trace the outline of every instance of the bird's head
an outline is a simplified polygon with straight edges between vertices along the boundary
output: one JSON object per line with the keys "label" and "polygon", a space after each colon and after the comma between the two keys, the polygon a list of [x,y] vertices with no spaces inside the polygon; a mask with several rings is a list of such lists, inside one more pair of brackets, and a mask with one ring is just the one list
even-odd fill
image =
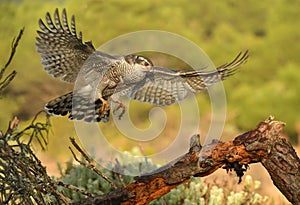
{"label": "bird's head", "polygon": [[153,64],[151,60],[143,56],[136,55],[132,54],[125,56],[125,61],[129,64],[133,66],[137,69],[141,69],[143,70],[150,71],[150,70],[153,66]]}

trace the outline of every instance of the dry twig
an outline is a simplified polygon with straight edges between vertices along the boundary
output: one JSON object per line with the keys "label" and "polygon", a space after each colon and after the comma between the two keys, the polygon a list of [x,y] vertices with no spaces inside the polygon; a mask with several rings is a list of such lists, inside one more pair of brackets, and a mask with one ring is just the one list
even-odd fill
{"label": "dry twig", "polygon": [[69,147],[70,150],[75,160],[83,166],[84,166],[93,171],[98,175],[105,179],[115,190],[117,187],[111,179],[105,175],[99,170],[96,168],[97,162],[88,156],[89,155],[85,153],[76,142],[74,138],[70,138],[70,140],[73,145],[81,154],[87,162],[87,163],[84,162],[78,159],[75,154],[71,147]]}
{"label": "dry twig", "polygon": [[5,87],[6,88],[14,78],[17,73],[15,70],[14,70],[3,79],[5,80],[2,80],[2,79],[7,68],[10,64],[16,52],[16,49],[21,38],[23,34],[24,30],[24,28],[22,28],[19,33],[17,37],[13,39],[11,49],[12,49],[11,52],[10,56],[7,62],[4,66],[0,71],[0,95],[3,91]]}
{"label": "dry twig", "polygon": [[[16,117],[10,122],[7,130],[4,135],[0,132],[0,147],[1,145],[0,154],[0,200],[1,204],[16,204],[14,203],[23,204],[48,204],[47,199],[52,198],[51,202],[59,204],[67,204],[71,201],[58,191],[55,182],[47,173],[45,168],[33,152],[31,146],[31,140],[26,138],[27,135],[32,136],[36,136],[36,138],[47,135],[49,126],[49,116],[45,114],[46,118],[45,122],[33,120],[31,124],[21,131],[17,131],[19,121]],[[41,112],[36,115],[40,115],[45,112]]]}

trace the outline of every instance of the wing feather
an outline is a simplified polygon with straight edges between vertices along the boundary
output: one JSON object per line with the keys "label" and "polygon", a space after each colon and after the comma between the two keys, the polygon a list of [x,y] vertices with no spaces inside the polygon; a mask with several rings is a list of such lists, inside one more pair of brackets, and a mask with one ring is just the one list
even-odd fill
{"label": "wing feather", "polygon": [[51,75],[55,77],[58,77],[62,80],[68,82],[74,82],[80,70],[84,63],[87,59],[95,50],[95,49],[91,42],[82,43],[82,38],[81,31],[77,38],[75,23],[75,18],[73,15],[71,21],[71,27],[69,25],[65,8],[62,12],[62,18],[60,18],[59,13],[57,8],[54,13],[54,18],[52,19],[50,14],[47,11],[45,18],[45,22],[39,18],[39,25],[41,30],[36,32],[39,34],[36,40],[37,51],[41,54],[42,62],[46,71]]}
{"label": "wing feather", "polygon": [[169,105],[179,101],[185,98],[190,91],[184,79],[179,76],[175,71],[165,68],[158,67],[154,67],[153,70],[145,80],[141,82],[136,85],[128,92],[128,96],[133,99],[158,105]]}
{"label": "wing feather", "polygon": [[192,86],[195,91],[195,92],[199,92],[205,88],[206,88],[211,85],[220,81],[224,80],[230,76],[234,75],[237,71],[240,65],[246,62],[249,56],[249,52],[247,49],[244,53],[240,52],[233,61],[229,62],[217,67],[215,70],[209,72],[193,71],[186,72],[182,71],[179,75],[186,79],[187,83]]}
{"label": "wing feather", "polygon": [[177,71],[165,68],[154,66],[152,71],[148,72],[145,79],[141,82],[133,87],[128,93],[128,96],[133,99],[158,105],[163,106],[172,104],[180,101],[186,98],[189,93],[195,93],[200,92],[215,83],[221,81],[234,74],[237,70],[237,66],[243,64],[247,59],[249,55],[249,51],[239,53],[235,59],[232,62],[224,64],[216,68],[216,70],[211,71],[207,72],[199,71]]}

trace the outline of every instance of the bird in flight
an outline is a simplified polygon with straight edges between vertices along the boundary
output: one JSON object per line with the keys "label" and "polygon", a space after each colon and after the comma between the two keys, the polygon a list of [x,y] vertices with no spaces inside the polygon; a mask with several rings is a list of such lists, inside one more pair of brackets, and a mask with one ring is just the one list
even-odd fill
{"label": "bird in flight", "polygon": [[45,107],[51,114],[64,116],[68,114],[70,119],[92,122],[107,121],[110,113],[111,103],[115,103],[114,112],[121,110],[120,119],[125,111],[125,106],[118,100],[120,96],[126,95],[131,99],[137,100],[161,106],[171,105],[184,99],[191,93],[197,93],[202,91],[214,84],[227,78],[235,73],[239,65],[243,64],[248,59],[248,51],[240,52],[232,62],[218,66],[215,70],[206,72],[194,70],[174,70],[153,65],[150,59],[146,57],[134,54],[115,56],[96,50],[91,41],[87,42],[83,42],[81,32],[77,33],[75,25],[75,18],[73,15],[69,24],[65,8],[60,16],[58,9],[56,9],[53,18],[47,11],[45,20],[39,19],[39,24],[40,30],[37,31],[38,35],[36,39],[37,50],[40,54],[45,71],[54,77],[66,82],[75,83],[79,75],[83,77],[85,81],[84,85],[64,95],[58,97],[47,103]]}

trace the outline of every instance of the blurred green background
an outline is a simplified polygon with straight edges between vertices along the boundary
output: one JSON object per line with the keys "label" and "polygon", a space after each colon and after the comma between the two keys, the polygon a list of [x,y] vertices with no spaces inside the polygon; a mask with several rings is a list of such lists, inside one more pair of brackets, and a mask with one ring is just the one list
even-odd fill
{"label": "blurred green background", "polygon": [[[45,72],[40,62],[40,55],[36,52],[35,41],[39,18],[44,18],[46,12],[53,14],[55,8],[66,8],[69,19],[73,13],[76,17],[77,30],[82,31],[84,41],[92,40],[96,48],[115,37],[130,32],[147,29],[152,29],[173,32],[183,36],[193,41],[205,51],[216,65],[231,61],[240,50],[250,49],[250,59],[235,76],[224,82],[227,98],[227,121],[225,126],[224,137],[232,138],[237,134],[255,127],[257,123],[272,115],[278,119],[287,123],[285,131],[293,143],[296,141],[300,127],[300,115],[298,111],[300,104],[300,28],[300,1],[278,0],[270,0],[260,1],[256,0],[242,1],[229,0],[223,1],[195,0],[146,0],[142,1],[138,0],[125,1],[121,0],[89,0],[85,1],[75,0],[44,1],[20,0],[8,1],[2,0],[0,4],[0,65],[4,65],[10,53],[11,40],[24,25],[25,33],[18,48],[17,53],[9,69],[15,69],[18,73],[14,81],[6,90],[0,101],[0,126],[1,130],[5,129],[9,120],[15,115],[19,117],[23,125],[35,115],[39,110],[43,109],[45,103],[51,99],[72,90],[73,86],[54,79]],[[53,126],[51,131],[48,152],[53,160],[62,161],[71,156],[67,148],[69,136],[75,136],[73,123],[66,118],[56,117],[51,119]],[[199,107],[201,107],[201,122],[203,126],[208,126],[210,118],[210,108],[207,95],[199,94]],[[148,114],[137,112],[149,106],[138,102],[135,106],[136,112],[132,113],[133,120],[141,127],[149,126]],[[124,145],[122,149],[131,148],[130,143],[118,136],[111,123],[101,124],[101,128],[112,134],[112,143]],[[166,56],[159,56],[159,62],[164,62],[163,66],[181,69],[185,69],[184,64]],[[174,137],[174,128],[180,123],[174,120],[169,125],[164,135],[168,137],[166,144]],[[170,108],[165,108],[170,110],[170,118],[177,119],[178,113]],[[162,140],[157,145],[163,146]]]}

